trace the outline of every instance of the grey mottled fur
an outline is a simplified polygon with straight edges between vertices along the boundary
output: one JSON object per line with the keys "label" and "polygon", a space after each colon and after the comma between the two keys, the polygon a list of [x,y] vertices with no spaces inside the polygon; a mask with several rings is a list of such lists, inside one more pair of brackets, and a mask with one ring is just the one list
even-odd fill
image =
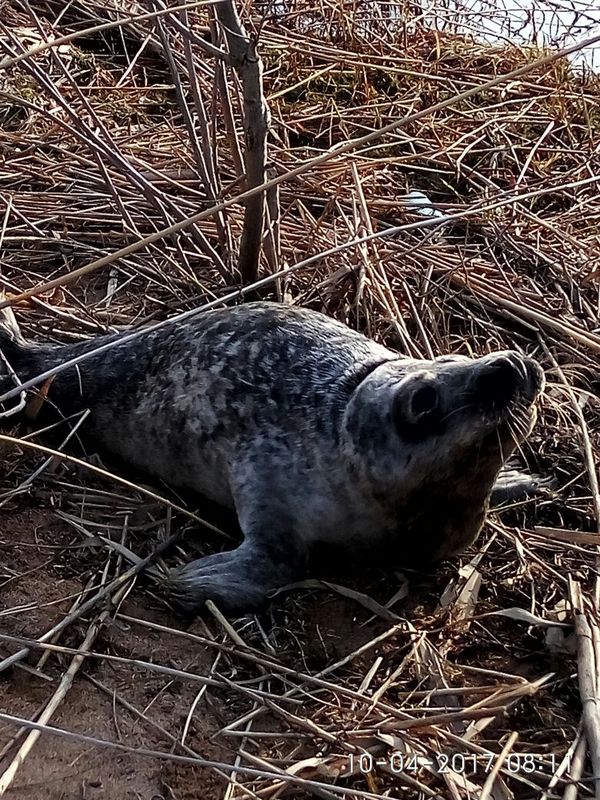
{"label": "grey mottled fur", "polygon": [[[400,565],[446,558],[470,544],[481,529],[493,485],[503,464],[534,423],[534,402],[543,385],[542,371],[534,361],[509,351],[474,359],[452,356],[429,361],[405,358],[319,313],[272,303],[251,303],[170,324],[127,343],[118,334],[65,346],[24,344],[10,322],[0,323],[0,349],[22,381],[112,339],[115,347],[57,375],[49,390],[49,404],[65,415],[90,407],[88,431],[104,448],[172,485],[190,488],[236,511],[245,539],[239,548],[191,562],[173,573],[169,584],[174,598],[186,609],[195,610],[210,598],[229,613],[259,605],[270,592],[299,576],[313,544],[321,541],[355,550],[379,551],[388,563]],[[498,487],[496,499],[513,495],[523,476],[515,476]],[[2,378],[0,362],[0,393],[13,385],[8,377]]]}

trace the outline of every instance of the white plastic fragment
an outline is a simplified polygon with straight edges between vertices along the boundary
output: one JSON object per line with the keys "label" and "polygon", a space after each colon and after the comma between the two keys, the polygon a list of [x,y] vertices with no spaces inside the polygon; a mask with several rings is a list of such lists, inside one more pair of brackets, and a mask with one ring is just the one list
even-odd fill
{"label": "white plastic fragment", "polygon": [[446,217],[440,210],[435,208],[427,194],[417,190],[411,190],[402,201],[406,209],[425,217],[433,217],[441,219]]}

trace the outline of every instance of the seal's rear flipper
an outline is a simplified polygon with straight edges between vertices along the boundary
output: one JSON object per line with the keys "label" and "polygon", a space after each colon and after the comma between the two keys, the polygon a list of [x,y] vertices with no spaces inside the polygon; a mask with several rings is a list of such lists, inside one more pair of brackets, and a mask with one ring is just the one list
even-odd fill
{"label": "seal's rear flipper", "polygon": [[490,501],[492,507],[525,500],[548,493],[552,489],[553,479],[541,478],[540,476],[528,474],[512,468],[505,467],[500,472],[492,490]]}

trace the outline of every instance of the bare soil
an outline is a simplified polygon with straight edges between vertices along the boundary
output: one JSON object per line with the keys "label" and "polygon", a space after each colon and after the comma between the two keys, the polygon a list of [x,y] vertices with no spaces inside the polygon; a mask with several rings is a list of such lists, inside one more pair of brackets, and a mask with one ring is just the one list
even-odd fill
{"label": "bare soil", "polygon": [[[150,672],[130,660],[141,661],[208,676],[215,653],[168,632],[156,632],[117,618],[108,622],[97,637],[93,651],[123,658],[123,665],[97,658],[88,659],[49,725],[137,749],[168,751],[173,742],[154,727],[154,723],[179,737],[201,685]],[[53,800],[182,800],[194,798],[210,800],[222,797],[227,781],[208,769],[103,748],[94,744],[42,734],[5,797]],[[2,635],[35,639],[60,622],[97,566],[97,558],[50,509],[25,508],[3,514],[0,543]],[[361,628],[344,599],[318,593],[299,608],[295,598],[280,603],[296,616],[293,632],[271,629],[270,638],[280,639],[283,655],[290,655],[292,664],[301,657],[298,669],[317,671],[353,652],[384,627],[379,619]],[[53,654],[38,667],[42,651],[34,648],[23,662],[0,674],[0,711],[19,718],[36,719],[48,701],[72,658],[71,654]],[[244,703],[222,690],[212,690],[197,704],[185,743],[204,758],[231,764],[233,756],[227,740],[217,735],[221,728],[244,710]],[[190,624],[170,612],[138,583],[119,609],[120,614],[202,636],[211,635],[210,624],[200,618]],[[9,765],[24,737],[14,740],[19,726],[0,723],[0,768]],[[64,647],[79,648],[91,618],[85,617],[68,628],[58,640]],[[0,642],[0,658],[19,650],[18,643]],[[277,719],[269,718],[265,727],[278,731]],[[144,719],[125,707],[125,703],[143,713]],[[292,791],[288,796],[305,797],[304,793]],[[30,499],[19,505],[30,506]]]}
{"label": "bare soil", "polygon": [[[217,797],[219,781],[212,773],[74,742],[55,736],[42,735],[7,796],[30,799],[69,800],[108,798],[133,800],[167,798]],[[117,741],[136,748],[164,749],[166,739],[114,700],[115,695],[147,714],[148,718],[169,730],[179,730],[195,694],[194,686],[100,660],[89,660],[50,724],[107,740]],[[69,546],[74,536],[43,510],[17,512],[4,516],[1,548],[3,571],[16,577],[3,582],[1,607],[14,610],[2,619],[1,632],[15,636],[37,637],[61,620],[70,598],[81,592],[81,582],[69,576],[63,546]],[[204,674],[210,666],[209,654],[182,641],[113,621],[100,634],[100,650],[111,654],[159,663]],[[17,667],[4,674],[0,686],[3,711],[18,717],[35,718],[53,692],[69,656],[50,657],[38,677]],[[210,735],[219,729],[219,711],[215,700],[209,705],[201,704],[195,716],[188,743],[209,758],[221,759],[223,749],[210,743]],[[152,608],[137,591],[120,608],[124,613],[164,624],[179,624],[160,610]],[[16,749],[6,750],[18,728],[1,724],[0,743],[6,763]],[[61,644],[76,646],[85,625],[84,620],[69,632]],[[26,660],[33,667],[41,655],[38,650]],[[3,643],[1,653],[6,656],[10,650]]]}

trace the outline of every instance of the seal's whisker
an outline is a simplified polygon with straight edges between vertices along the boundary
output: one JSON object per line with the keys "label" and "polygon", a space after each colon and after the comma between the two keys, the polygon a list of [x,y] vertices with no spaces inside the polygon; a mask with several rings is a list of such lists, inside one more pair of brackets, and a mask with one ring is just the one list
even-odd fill
{"label": "seal's whisker", "polygon": [[516,414],[514,418],[506,423],[514,444],[514,448],[525,462],[526,459],[521,444],[526,435],[528,426],[526,426],[525,419]]}
{"label": "seal's whisker", "polygon": [[507,458],[504,453],[504,451],[502,439],[500,435],[500,431],[496,428],[496,437],[498,441],[498,446],[500,454],[501,462],[501,463],[505,463]]}
{"label": "seal's whisker", "polygon": [[452,417],[462,412],[471,408],[471,404],[466,404],[459,407],[449,412],[444,416],[443,416],[441,421],[445,423],[445,422],[449,421]]}

